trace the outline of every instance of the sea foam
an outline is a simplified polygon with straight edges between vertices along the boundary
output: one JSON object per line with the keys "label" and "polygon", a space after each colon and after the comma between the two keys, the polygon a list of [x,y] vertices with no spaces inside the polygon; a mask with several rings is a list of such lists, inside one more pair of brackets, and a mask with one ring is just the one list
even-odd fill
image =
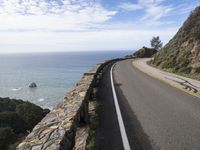
{"label": "sea foam", "polygon": [[40,102],[45,101],[43,100],[45,99],[41,98],[37,100]]}
{"label": "sea foam", "polygon": [[18,91],[22,90],[21,86],[20,88],[16,88],[10,89],[13,91]]}

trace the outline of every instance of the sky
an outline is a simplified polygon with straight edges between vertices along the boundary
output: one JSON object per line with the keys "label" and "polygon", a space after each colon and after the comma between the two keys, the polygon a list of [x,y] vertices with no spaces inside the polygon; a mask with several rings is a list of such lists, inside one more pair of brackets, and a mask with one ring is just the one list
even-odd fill
{"label": "sky", "polygon": [[200,0],[0,0],[0,53],[13,53],[46,52],[77,51],[90,51],[123,50],[136,50],[144,46],[150,46],[150,41],[153,36],[159,36],[165,45],[172,38],[194,8],[200,5]]}

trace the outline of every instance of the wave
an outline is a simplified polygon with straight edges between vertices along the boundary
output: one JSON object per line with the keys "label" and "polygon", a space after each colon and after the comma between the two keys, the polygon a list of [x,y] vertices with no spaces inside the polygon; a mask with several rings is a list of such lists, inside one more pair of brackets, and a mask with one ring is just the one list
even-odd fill
{"label": "wave", "polygon": [[45,101],[43,100],[45,99],[41,98],[37,100],[40,102]]}
{"label": "wave", "polygon": [[20,88],[16,88],[10,89],[13,91],[18,91],[22,90],[21,86]]}

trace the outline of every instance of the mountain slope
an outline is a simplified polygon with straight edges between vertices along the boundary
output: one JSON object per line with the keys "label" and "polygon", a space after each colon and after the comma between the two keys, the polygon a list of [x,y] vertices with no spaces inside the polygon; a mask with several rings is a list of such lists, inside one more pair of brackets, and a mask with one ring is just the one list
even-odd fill
{"label": "mountain slope", "polygon": [[155,56],[153,61],[151,63],[156,66],[158,66],[164,69],[173,69],[171,70],[175,72],[192,73],[200,73],[200,6],[198,6],[191,14],[177,33],[169,42],[169,43],[164,46]]}

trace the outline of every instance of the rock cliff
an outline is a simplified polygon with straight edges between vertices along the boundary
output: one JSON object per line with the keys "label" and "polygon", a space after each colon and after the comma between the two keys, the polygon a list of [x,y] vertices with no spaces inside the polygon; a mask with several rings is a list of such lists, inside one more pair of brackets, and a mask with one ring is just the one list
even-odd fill
{"label": "rock cliff", "polygon": [[154,59],[151,63],[164,69],[170,69],[175,72],[190,73],[200,73],[200,6],[198,6],[190,15],[183,25],[179,30],[175,36],[170,40],[168,44],[167,44],[155,55]]}

